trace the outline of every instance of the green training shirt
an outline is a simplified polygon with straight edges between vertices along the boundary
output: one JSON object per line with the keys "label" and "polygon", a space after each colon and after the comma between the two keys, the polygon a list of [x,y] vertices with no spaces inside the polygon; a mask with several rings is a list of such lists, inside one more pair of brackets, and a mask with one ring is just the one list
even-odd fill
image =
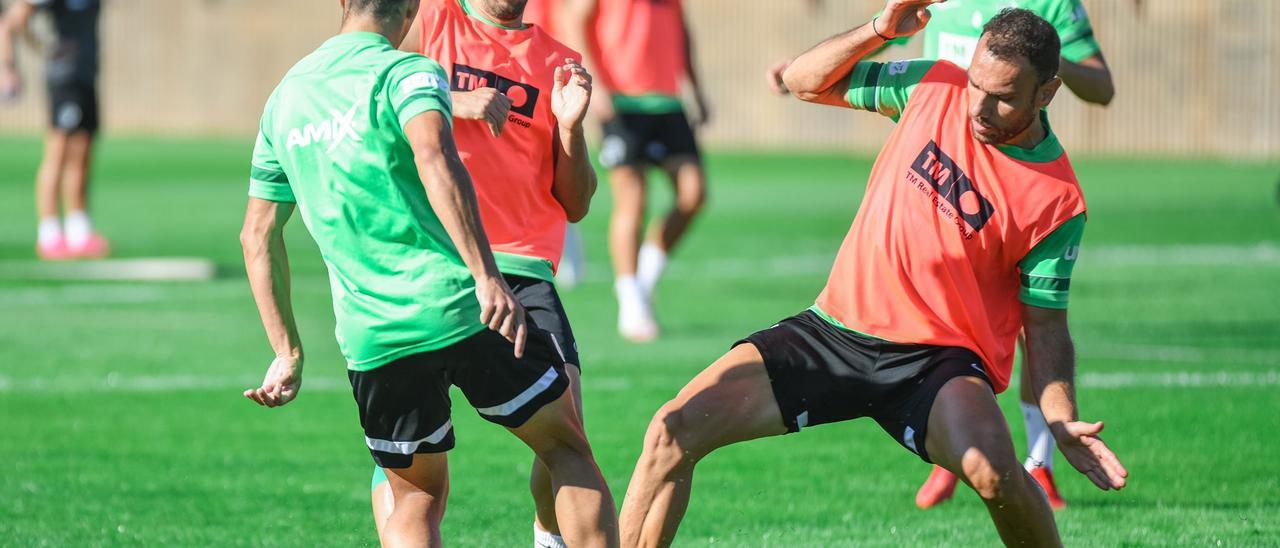
{"label": "green training shirt", "polygon": [[431,111],[438,111],[448,120],[451,115],[450,88],[444,70],[435,62],[420,55],[397,51],[385,37],[371,33],[345,33],[330,39],[292,68],[270,97],[265,108],[252,161],[249,195],[262,200],[298,203],[303,221],[320,249],[329,274],[336,321],[336,338],[351,370],[371,370],[403,356],[443,348],[482,330],[474,281],[427,198],[402,127],[413,118]]}
{"label": "green training shirt", "polygon": [[[922,32],[924,43],[923,58],[948,60],[964,68],[970,64],[984,25],[1002,9],[1013,7],[1028,9],[1048,21],[1057,31],[1062,44],[1061,57],[1076,64],[1101,52],[1084,7],[1079,0],[950,0],[930,7],[932,19]],[[892,43],[905,44],[910,38],[897,38]]]}
{"label": "green training shirt", "polygon": [[[1065,222],[1042,240],[1019,263],[1021,284],[1020,301],[1030,305],[1045,308],[1066,309],[1071,276],[1082,240],[1086,217],[1083,213]],[[907,107],[912,92],[937,62],[932,60],[908,60],[888,63],[865,61],[855,64],[845,98],[853,109],[877,112],[897,122]],[[1030,162],[1053,162],[1063,154],[1063,150],[1050,125],[1046,114],[1042,110],[1041,120],[1046,132],[1045,138],[1033,148],[1025,149],[1010,145],[998,145],[997,149],[1014,159]]]}

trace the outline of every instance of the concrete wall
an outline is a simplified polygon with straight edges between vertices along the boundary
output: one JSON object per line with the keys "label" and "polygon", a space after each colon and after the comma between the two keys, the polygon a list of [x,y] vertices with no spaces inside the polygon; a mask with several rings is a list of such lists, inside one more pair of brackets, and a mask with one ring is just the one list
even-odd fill
{"label": "concrete wall", "polygon": [[[1280,3],[1272,0],[1146,0],[1140,10],[1131,0],[1084,0],[1117,80],[1118,96],[1109,109],[1086,106],[1065,92],[1052,109],[1055,127],[1071,152],[1202,154],[1255,157],[1280,155],[1280,16]],[[253,132],[263,102],[285,69],[335,31],[338,15],[337,0],[107,0],[103,88],[104,114],[108,130],[115,133],[212,134],[246,135]],[[763,72],[770,63],[800,51],[820,39],[864,21],[883,4],[873,0],[827,0],[818,9],[801,0],[686,0],[698,47],[699,64],[714,105],[714,123],[704,134],[712,146],[876,150],[890,125],[871,114],[833,111],[771,96],[764,86]],[[37,55],[24,47],[29,92],[21,103],[0,109],[0,134],[39,132],[46,116]],[[887,51],[885,58],[908,58],[918,53],[909,47]]]}

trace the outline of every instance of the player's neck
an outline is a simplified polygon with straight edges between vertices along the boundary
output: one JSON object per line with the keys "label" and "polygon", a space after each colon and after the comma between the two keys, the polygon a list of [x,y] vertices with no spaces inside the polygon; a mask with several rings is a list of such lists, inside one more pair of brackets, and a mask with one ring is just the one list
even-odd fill
{"label": "player's neck", "polygon": [[338,34],[343,34],[364,32],[378,34],[382,35],[394,43],[399,29],[390,28],[391,26],[372,17],[348,16],[344,20]]}
{"label": "player's neck", "polygon": [[1042,142],[1048,135],[1041,117],[1038,113],[1031,124],[1022,132],[1003,144],[1029,150],[1034,148]]}
{"label": "player's neck", "polygon": [[495,13],[487,0],[462,0],[476,13],[480,15],[487,20],[492,22],[500,26],[513,29],[519,29],[524,27],[523,18],[523,12],[512,18],[504,18]]}

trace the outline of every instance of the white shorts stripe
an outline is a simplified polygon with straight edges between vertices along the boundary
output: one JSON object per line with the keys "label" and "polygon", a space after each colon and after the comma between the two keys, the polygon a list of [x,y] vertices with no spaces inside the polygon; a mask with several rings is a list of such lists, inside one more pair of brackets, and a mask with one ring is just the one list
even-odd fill
{"label": "white shorts stripe", "polygon": [[445,438],[452,428],[451,420],[447,420],[439,429],[425,438],[414,441],[392,441],[370,438],[366,436],[366,443],[371,450],[387,453],[406,455],[414,455],[422,444],[438,444]]}
{"label": "white shorts stripe", "polygon": [[503,417],[511,415],[550,387],[559,376],[553,366],[536,382],[522,393],[506,403],[496,406],[476,409],[480,414],[493,417]]}
{"label": "white shorts stripe", "polygon": [[562,361],[567,361],[567,358],[563,351],[557,338],[554,334],[548,333],[558,354],[561,358]]}

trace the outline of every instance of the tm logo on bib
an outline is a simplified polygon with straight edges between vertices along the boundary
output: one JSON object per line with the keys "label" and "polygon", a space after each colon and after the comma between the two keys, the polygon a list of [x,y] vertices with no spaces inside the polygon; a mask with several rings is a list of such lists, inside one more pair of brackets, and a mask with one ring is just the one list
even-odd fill
{"label": "tm logo on bib", "polygon": [[364,141],[354,128],[355,118],[359,104],[353,106],[345,112],[335,109],[329,109],[331,119],[316,123],[310,123],[301,128],[294,128],[289,131],[287,139],[287,148],[290,152],[297,147],[308,147],[318,143],[329,143],[326,153],[331,153],[340,145],[348,139],[357,143]]}

